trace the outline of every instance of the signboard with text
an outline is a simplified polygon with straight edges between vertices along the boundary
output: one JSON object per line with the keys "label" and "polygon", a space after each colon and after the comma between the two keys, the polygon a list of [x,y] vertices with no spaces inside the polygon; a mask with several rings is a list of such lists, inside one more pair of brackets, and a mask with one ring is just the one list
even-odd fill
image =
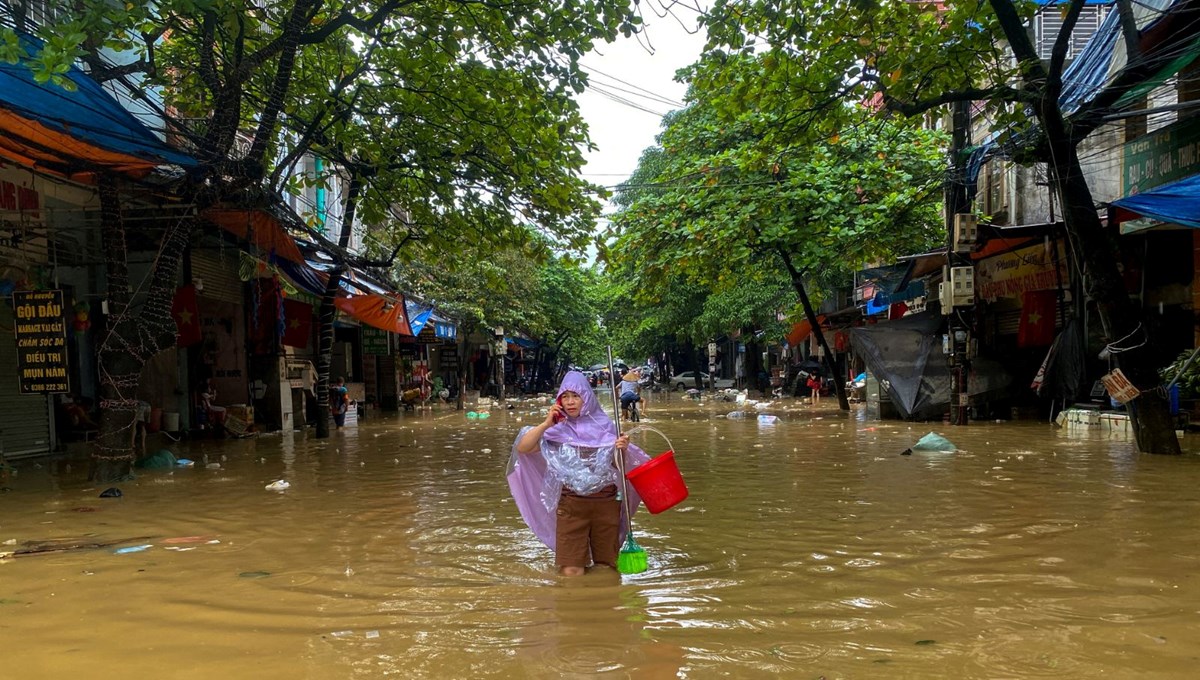
{"label": "signboard with text", "polygon": [[17,291],[12,292],[14,311],[14,329],[18,354],[18,376],[21,394],[39,394],[66,393],[70,391],[67,357],[66,322],[63,312],[63,295],[61,290]]}
{"label": "signboard with text", "polygon": [[1181,178],[1200,172],[1200,119],[1189,118],[1137,138],[1125,144],[1123,150],[1123,194],[1127,196],[1136,194]]}
{"label": "signboard with text", "polygon": [[1070,282],[1065,250],[1061,241],[1053,241],[1057,251],[1057,271],[1055,259],[1043,242],[980,260],[976,265],[976,287],[979,297],[986,299],[1002,297],[1020,297],[1023,292],[1054,289],[1060,284],[1067,288]]}
{"label": "signboard with text", "polygon": [[386,356],[390,354],[389,332],[365,325],[362,328],[362,351],[364,355]]}
{"label": "signboard with text", "polygon": [[1128,379],[1120,369],[1114,369],[1113,371],[1103,376],[1101,380],[1112,399],[1120,403],[1125,404],[1139,396],[1140,392]]}

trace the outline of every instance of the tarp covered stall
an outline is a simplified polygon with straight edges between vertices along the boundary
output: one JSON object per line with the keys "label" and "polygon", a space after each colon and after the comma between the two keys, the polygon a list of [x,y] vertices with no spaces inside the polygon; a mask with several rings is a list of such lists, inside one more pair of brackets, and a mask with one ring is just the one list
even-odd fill
{"label": "tarp covered stall", "polygon": [[1070,318],[1064,329],[1055,339],[1031,385],[1039,396],[1057,399],[1074,400],[1080,395],[1085,383],[1086,369],[1086,350],[1083,324],[1074,318]]}
{"label": "tarp covered stall", "polygon": [[[944,320],[937,303],[932,302],[929,311],[880,324],[850,329],[850,342],[857,355],[863,359],[871,375],[877,378],[902,416],[907,419],[940,418],[950,403],[951,391],[950,369],[942,352],[941,330]],[[1011,378],[995,361],[974,358],[968,384],[971,396],[1000,392],[1011,383]]]}

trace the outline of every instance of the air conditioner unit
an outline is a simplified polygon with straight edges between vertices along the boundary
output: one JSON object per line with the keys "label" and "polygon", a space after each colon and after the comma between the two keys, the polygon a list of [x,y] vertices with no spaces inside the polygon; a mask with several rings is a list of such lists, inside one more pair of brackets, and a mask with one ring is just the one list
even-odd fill
{"label": "air conditioner unit", "polygon": [[953,250],[958,253],[971,252],[978,239],[978,219],[975,215],[967,213],[955,214],[954,220],[953,239]]}

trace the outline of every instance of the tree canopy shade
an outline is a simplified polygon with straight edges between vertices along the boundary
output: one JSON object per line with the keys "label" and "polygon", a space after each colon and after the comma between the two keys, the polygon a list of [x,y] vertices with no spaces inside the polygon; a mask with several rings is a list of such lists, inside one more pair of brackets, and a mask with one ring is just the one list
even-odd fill
{"label": "tree canopy shade", "polygon": [[[589,239],[603,191],[579,178],[588,135],[573,98],[587,82],[577,62],[597,44],[630,32],[639,21],[626,0],[568,0],[554,5],[528,0],[496,5],[471,1],[385,0],[288,0],[266,3],[249,0],[80,0],[54,7],[53,17],[30,16],[28,2],[5,1],[0,7],[11,25],[45,39],[44,48],[29,65],[37,80],[58,87],[68,66],[81,59],[97,81],[121,83],[165,115],[167,133],[183,140],[202,165],[179,190],[185,200],[203,206],[270,196],[290,181],[296,161],[309,151],[331,162],[328,175],[296,181],[328,182],[336,172],[350,185],[345,213],[373,225],[367,236],[371,251],[357,260],[379,265],[417,257],[406,248],[420,241],[425,260],[458,254],[476,247],[520,244],[534,233],[558,247],[581,248]],[[145,356],[128,354],[124,334],[137,332],[137,312],[128,305],[127,245],[120,210],[120,186],[109,182],[104,188],[108,294],[125,317],[100,353],[104,376],[117,376],[105,404],[135,383]],[[165,319],[181,261],[174,251],[157,264],[150,296]],[[120,425],[101,424],[109,461],[130,459],[131,411]],[[188,220],[163,237],[175,250],[185,249],[194,225]],[[13,59],[17,33],[0,25],[0,58]],[[326,240],[343,243],[351,220],[345,220],[341,233]],[[322,325],[328,331],[333,314],[322,313]]]}
{"label": "tree canopy shade", "polygon": [[[741,271],[764,253],[787,251],[796,267],[807,274],[819,270],[853,271],[866,261],[921,249],[936,237],[937,216],[934,198],[942,187],[944,175],[942,141],[938,134],[861,119],[859,124],[814,144],[777,149],[772,157],[761,153],[753,129],[745,128],[746,141],[738,144],[737,133],[706,118],[701,107],[692,107],[670,121],[662,137],[665,164],[654,184],[615,219],[625,235],[622,248],[645,250],[641,262],[651,274],[671,267],[700,280],[715,274],[718,280]],[[709,145],[713,139],[734,144]]]}
{"label": "tree canopy shade", "polygon": [[[820,127],[829,131],[819,137],[814,132],[789,141],[779,137],[777,128],[785,113],[774,114],[746,101],[739,110],[726,101],[722,113],[709,105],[710,92],[696,85],[689,95],[689,107],[668,116],[659,147],[646,152],[636,175],[618,190],[620,209],[613,219],[616,239],[608,257],[629,264],[644,298],[657,299],[681,284],[704,287],[713,293],[701,308],[724,311],[698,313],[693,320],[727,318],[725,331],[741,328],[752,320],[732,312],[754,310],[760,329],[769,326],[778,311],[792,311],[795,302],[781,305],[777,298],[780,283],[793,286],[803,303],[807,297],[804,283],[844,281],[867,261],[923,250],[940,236],[937,202],[945,175],[942,136],[913,126],[875,119],[868,109],[838,104]],[[701,63],[696,71],[709,71],[719,66]],[[775,306],[769,312],[756,302]]]}
{"label": "tree canopy shade", "polygon": [[[48,42],[34,65],[37,76],[51,80],[77,57],[84,60],[98,80],[125,78],[136,87],[158,91],[177,116],[170,126],[219,172],[241,185],[265,176],[278,189],[301,152],[311,150],[334,160],[352,159],[377,170],[365,184],[359,211],[368,223],[389,224],[406,235],[415,227],[423,237],[454,244],[463,238],[517,240],[531,223],[562,245],[581,247],[589,236],[599,209],[594,197],[604,192],[578,178],[589,139],[573,98],[586,84],[577,60],[599,41],[611,40],[637,23],[625,2],[518,3],[497,7],[462,0],[445,3],[393,0],[349,4],[327,0],[293,0],[265,5],[247,0],[130,2],[118,5],[100,0],[81,0],[40,30]],[[409,219],[396,220],[392,209],[400,204]],[[113,50],[121,51],[122,65],[109,60]],[[377,234],[383,244],[398,234]],[[250,135],[248,144],[236,143],[239,135]]]}
{"label": "tree canopy shade", "polygon": [[[991,117],[1016,160],[1046,162],[1079,263],[1085,292],[1111,340],[1145,334],[1140,312],[1130,301],[1117,268],[1119,258],[1114,241],[1105,234],[1079,158],[1078,145],[1111,113],[1150,79],[1182,65],[1193,55],[1200,29],[1190,17],[1194,3],[1180,2],[1146,7],[1122,0],[1113,7],[1129,62],[1092,98],[1063,109],[1064,70],[1074,28],[1087,0],[1071,0],[1048,7],[1040,3],[1013,0],[937,3],[872,1],[832,4],[810,0],[718,0],[703,19],[709,28],[709,54],[696,80],[712,97],[712,106],[722,120],[735,120],[748,101],[769,112],[788,112],[766,141],[827,135],[849,102],[874,101],[904,116],[919,116],[951,103],[973,102]],[[1144,394],[1132,410],[1140,451],[1178,454],[1179,450],[1156,371],[1153,342],[1145,342],[1113,358]],[[1061,30],[1050,41],[1049,59],[1033,44],[1029,29],[1032,17],[1041,10],[1061,13]],[[1169,35],[1154,33],[1162,25],[1170,25]],[[764,77],[745,78],[747,69]]]}

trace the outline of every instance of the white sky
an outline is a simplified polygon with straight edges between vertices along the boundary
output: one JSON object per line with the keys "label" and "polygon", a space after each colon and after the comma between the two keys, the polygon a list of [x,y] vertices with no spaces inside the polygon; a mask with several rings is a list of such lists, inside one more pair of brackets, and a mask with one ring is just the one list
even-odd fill
{"label": "white sky", "polygon": [[[582,65],[590,75],[591,87],[578,98],[582,113],[589,126],[591,139],[599,150],[587,154],[583,175],[587,181],[610,187],[623,181],[635,170],[642,151],[655,143],[655,137],[660,131],[661,115],[682,107],[686,86],[673,80],[676,71],[697,61],[705,40],[703,31],[696,32],[694,13],[677,4],[673,10],[676,16],[658,17],[648,11],[644,12],[644,36],[620,40],[593,51],[582,60]],[[694,33],[690,35],[681,24],[681,20]]]}

